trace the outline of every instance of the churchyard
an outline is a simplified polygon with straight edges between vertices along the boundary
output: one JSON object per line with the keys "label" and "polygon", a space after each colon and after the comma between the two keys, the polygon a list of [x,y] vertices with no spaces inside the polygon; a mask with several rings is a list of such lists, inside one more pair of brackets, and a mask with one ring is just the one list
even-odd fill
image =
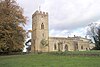
{"label": "churchyard", "polygon": [[37,53],[35,54],[33,53],[21,55],[12,55],[4,56],[0,56],[0,67],[100,67],[100,51],[84,51],[80,52],[76,51],[78,52],[62,52],[64,53],[60,52],[56,52],[46,53],[41,53],[37,54]]}

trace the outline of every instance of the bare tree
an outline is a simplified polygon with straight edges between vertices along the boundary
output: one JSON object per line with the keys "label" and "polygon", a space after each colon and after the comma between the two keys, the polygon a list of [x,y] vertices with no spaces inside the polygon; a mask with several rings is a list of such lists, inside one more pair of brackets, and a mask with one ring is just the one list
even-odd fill
{"label": "bare tree", "polygon": [[100,50],[100,24],[94,23],[90,23],[92,24],[89,24],[87,31],[87,36],[88,34],[91,38],[92,36],[93,41],[94,39],[95,44],[95,48],[93,49]]}

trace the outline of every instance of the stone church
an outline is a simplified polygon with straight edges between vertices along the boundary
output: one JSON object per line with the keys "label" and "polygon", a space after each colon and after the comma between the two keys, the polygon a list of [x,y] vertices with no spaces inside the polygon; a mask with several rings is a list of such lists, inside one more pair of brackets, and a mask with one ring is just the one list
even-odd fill
{"label": "stone church", "polygon": [[49,37],[49,32],[48,25],[49,27],[48,22],[48,14],[47,12],[37,11],[32,15],[32,38],[31,42],[32,42],[31,48],[31,52],[44,52],[59,51],[83,51],[92,49],[94,46],[94,45],[91,41],[90,39],[84,38],[78,36],[70,37]]}

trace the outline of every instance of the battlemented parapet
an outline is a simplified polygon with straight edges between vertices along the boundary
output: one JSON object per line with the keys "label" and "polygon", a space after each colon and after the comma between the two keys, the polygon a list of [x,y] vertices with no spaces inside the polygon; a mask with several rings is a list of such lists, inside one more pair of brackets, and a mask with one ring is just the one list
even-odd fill
{"label": "battlemented parapet", "polygon": [[32,16],[33,18],[35,15],[39,15],[48,16],[48,12],[44,12],[40,11],[37,10]]}

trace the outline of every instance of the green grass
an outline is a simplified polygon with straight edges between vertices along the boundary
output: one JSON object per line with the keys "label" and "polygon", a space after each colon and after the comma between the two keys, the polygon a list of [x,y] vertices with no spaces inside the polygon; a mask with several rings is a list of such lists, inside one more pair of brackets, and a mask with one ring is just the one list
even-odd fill
{"label": "green grass", "polygon": [[[100,67],[100,56],[69,56],[55,55],[50,54],[46,53],[42,53],[44,54],[34,54],[24,55],[20,55],[6,56],[0,56],[0,67]],[[79,53],[81,53],[80,51]]]}

